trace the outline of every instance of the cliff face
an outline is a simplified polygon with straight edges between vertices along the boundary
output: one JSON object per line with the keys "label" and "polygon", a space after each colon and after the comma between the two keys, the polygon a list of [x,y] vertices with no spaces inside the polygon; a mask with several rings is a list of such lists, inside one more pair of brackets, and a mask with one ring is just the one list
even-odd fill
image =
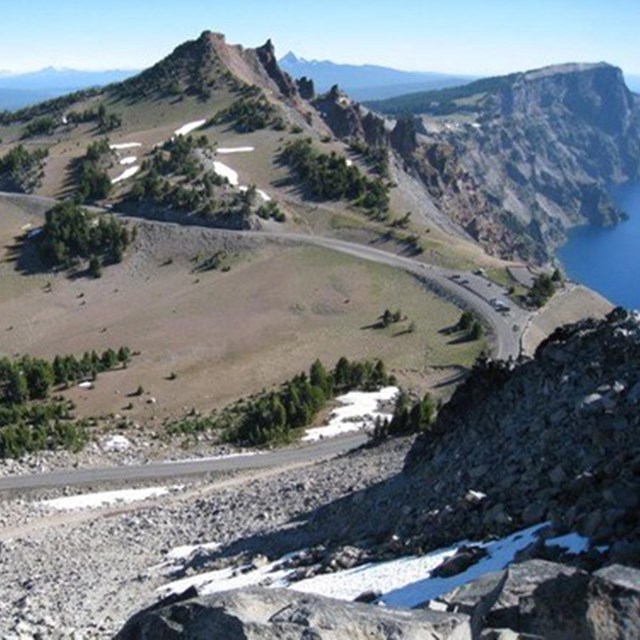
{"label": "cliff face", "polygon": [[[418,150],[404,155],[426,179],[426,183],[444,211],[471,234],[490,252],[542,261],[548,259],[553,247],[566,238],[566,230],[576,224],[589,223],[606,225],[618,222],[623,214],[612,203],[607,190],[610,185],[640,178],[640,109],[637,98],[626,88],[620,69],[601,63],[590,65],[569,64],[483,81],[456,89],[426,94],[423,101],[396,103],[389,101],[391,111],[403,108],[420,115],[427,136],[421,136]],[[448,145],[448,161],[443,165],[433,161],[434,145]],[[469,192],[474,194],[475,206],[469,206]],[[386,102],[376,105],[384,111]]]}

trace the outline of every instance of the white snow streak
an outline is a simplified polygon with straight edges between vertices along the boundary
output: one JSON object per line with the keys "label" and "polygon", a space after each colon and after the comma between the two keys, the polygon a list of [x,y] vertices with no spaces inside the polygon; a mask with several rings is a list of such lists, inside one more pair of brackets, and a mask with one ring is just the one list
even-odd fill
{"label": "white snow streak", "polygon": [[97,508],[109,505],[134,502],[162,496],[167,494],[172,490],[178,487],[149,487],[151,488],[119,490],[105,492],[81,494],[42,501],[37,504],[45,507],[57,510],[71,510]]}
{"label": "white snow streak", "polygon": [[377,417],[390,418],[392,414],[379,411],[379,403],[391,401],[396,397],[399,391],[398,387],[388,386],[374,392],[365,392],[353,391],[336,398],[336,400],[345,406],[333,410],[330,421],[326,426],[308,429],[302,441],[315,441],[327,437],[332,437],[346,433],[372,427]]}
{"label": "white snow streak", "polygon": [[132,148],[141,147],[142,145],[141,143],[135,142],[131,142],[127,143],[121,143],[113,144],[109,145],[109,148],[113,150],[120,150]]}
{"label": "white snow streak", "polygon": [[140,165],[135,165],[125,170],[111,181],[112,184],[116,184],[129,178],[136,174],[140,169]]}
{"label": "white snow streak", "polygon": [[238,186],[239,182],[239,177],[237,172],[231,168],[224,164],[218,161],[213,161],[213,168],[216,174],[227,179],[232,186]]}
{"label": "white snow streak", "polygon": [[174,132],[174,136],[184,136],[195,130],[199,128],[205,124],[207,120],[205,118],[200,120],[194,121],[186,124],[181,127]]}
{"label": "white snow streak", "polygon": [[197,550],[205,550],[217,551],[221,546],[221,544],[216,542],[208,542],[210,543],[205,543],[190,545],[184,545],[173,548],[166,553],[167,559],[179,561],[188,559],[193,552]]}
{"label": "white snow streak", "polygon": [[252,146],[246,146],[244,147],[239,147],[217,148],[216,151],[217,153],[222,154],[245,153],[252,152],[256,149]]}
{"label": "white snow streak", "polygon": [[128,156],[123,158],[119,161],[120,165],[128,165],[133,164],[136,162],[137,158],[136,156]]}

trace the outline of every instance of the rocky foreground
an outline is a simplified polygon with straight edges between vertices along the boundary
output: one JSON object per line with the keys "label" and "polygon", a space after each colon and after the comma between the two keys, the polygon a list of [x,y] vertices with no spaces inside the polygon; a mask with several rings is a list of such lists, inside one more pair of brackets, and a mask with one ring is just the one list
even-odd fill
{"label": "rocky foreground", "polygon": [[[617,309],[604,321],[586,321],[557,331],[539,347],[535,358],[515,364],[489,362],[479,365],[442,410],[432,430],[411,441],[392,441],[313,466],[264,474],[253,479],[229,478],[217,487],[202,483],[167,501],[130,512],[55,523],[33,514],[28,503],[7,502],[2,508],[22,524],[22,533],[0,547],[0,629],[4,637],[66,637],[75,629],[78,637],[109,637],[119,629],[120,639],[149,638],[348,639],[359,638],[640,638],[640,326],[637,317]],[[420,558],[449,545],[452,551],[412,585],[413,609],[389,607],[387,594],[364,588],[353,603],[276,587],[281,585],[270,577],[250,587],[219,593],[216,586],[196,579],[187,590],[157,591],[166,581],[193,577],[230,567],[237,578],[275,561],[287,569],[288,586],[302,590],[305,581],[404,557]],[[176,565],[167,564],[167,550],[180,544],[219,542],[221,547],[196,549]],[[518,552],[499,559],[510,539]],[[581,541],[572,549],[557,542],[564,537]],[[137,608],[145,610],[124,622]]]}

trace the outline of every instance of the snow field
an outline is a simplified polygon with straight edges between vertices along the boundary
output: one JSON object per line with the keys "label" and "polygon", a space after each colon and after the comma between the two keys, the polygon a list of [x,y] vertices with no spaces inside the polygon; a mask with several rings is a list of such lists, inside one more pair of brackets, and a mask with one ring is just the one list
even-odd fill
{"label": "snow field", "polygon": [[[289,588],[300,592],[326,596],[348,601],[352,601],[365,591],[379,591],[382,595],[379,602],[391,607],[413,608],[440,597],[454,589],[490,573],[504,569],[515,557],[518,552],[535,542],[539,533],[547,527],[549,523],[541,523],[495,541],[471,543],[465,540],[448,547],[435,550],[422,556],[409,556],[390,561],[363,565],[351,569],[320,575],[293,583],[289,578],[295,570],[282,568],[282,564],[301,552],[291,553],[261,567],[246,565],[216,570],[170,582],[156,591],[163,596],[181,593],[191,586],[197,587],[200,596],[237,588],[257,585],[278,588]],[[444,578],[432,576],[432,572],[444,561],[455,554],[462,545],[482,547],[487,551],[487,556],[459,574]],[[553,544],[561,546],[571,553],[576,553],[588,547],[588,540],[576,534],[570,534],[545,541],[549,545]],[[175,559],[184,559],[199,546],[177,547],[168,553]]]}
{"label": "snow field", "polygon": [[309,442],[328,437],[334,437],[346,433],[373,427],[376,418],[391,418],[391,413],[383,412],[379,410],[380,403],[394,400],[399,392],[398,386],[387,386],[375,392],[364,392],[354,391],[337,397],[336,401],[345,406],[334,409],[326,426],[307,429],[302,440]]}

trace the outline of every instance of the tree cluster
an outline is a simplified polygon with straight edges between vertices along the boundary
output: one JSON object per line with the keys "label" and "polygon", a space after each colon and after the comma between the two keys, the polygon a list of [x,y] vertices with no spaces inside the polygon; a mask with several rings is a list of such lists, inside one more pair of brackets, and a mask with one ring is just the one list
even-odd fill
{"label": "tree cluster", "polygon": [[349,146],[350,150],[364,158],[372,171],[382,178],[389,178],[389,152],[387,148],[380,146],[374,146],[360,140],[353,140]]}
{"label": "tree cluster", "polygon": [[70,449],[80,448],[85,440],[84,428],[73,421],[70,404],[59,398],[49,399],[50,392],[54,385],[69,385],[84,379],[95,379],[99,373],[127,365],[131,357],[130,348],[122,346],[117,352],[110,348],[99,354],[94,351],[85,354],[79,359],[72,355],[56,356],[52,362],[43,359],[26,356],[14,361],[7,358],[0,358],[0,457],[18,457],[27,452],[62,447]]}
{"label": "tree cluster", "polygon": [[280,154],[280,160],[291,168],[299,180],[308,190],[311,196],[321,200],[347,200],[358,206],[375,211],[379,214],[388,212],[389,200],[388,187],[380,178],[372,180],[363,175],[355,165],[349,166],[345,158],[333,152],[329,155],[315,150],[309,137],[288,142]]}
{"label": "tree cluster", "polygon": [[77,196],[82,202],[104,199],[109,195],[112,185],[107,170],[112,161],[112,154],[107,138],[88,144],[86,155],[77,162]]}
{"label": "tree cluster", "polygon": [[302,373],[285,383],[277,390],[263,393],[236,408],[234,418],[227,421],[228,437],[231,441],[242,444],[263,446],[267,444],[290,441],[297,430],[310,424],[326,403],[337,395],[354,389],[374,390],[394,382],[394,378],[387,373],[382,361],[368,362],[352,362],[343,357],[337,363],[333,371],[328,372],[318,359],[313,363],[308,374]]}
{"label": "tree cluster", "polygon": [[84,208],[72,202],[67,201],[58,204],[46,213],[43,231],[38,238],[40,254],[44,262],[53,267],[59,266],[68,268],[82,259],[90,259],[94,257],[102,263],[115,263],[121,261],[124,253],[132,238],[127,227],[113,216],[93,216]]}
{"label": "tree cluster", "polygon": [[512,85],[518,74],[512,74],[504,76],[485,78],[474,82],[454,87],[413,93],[387,99],[365,102],[366,106],[377,112],[395,116],[402,116],[416,114],[446,115],[457,112],[477,112],[481,110],[482,105],[466,99],[476,96],[495,93],[508,88]]}
{"label": "tree cluster", "polygon": [[29,151],[21,144],[12,149],[0,159],[0,183],[3,189],[25,193],[30,193],[38,186],[42,178],[44,162],[48,155],[48,150],[42,148]]}
{"label": "tree cluster", "polygon": [[266,128],[273,123],[276,109],[264,96],[260,95],[259,97],[242,97],[235,101],[228,107],[220,111],[211,119],[209,124],[214,125],[228,123],[232,123],[236,131],[240,133],[247,133]]}
{"label": "tree cluster", "polygon": [[535,307],[543,307],[551,298],[555,292],[555,283],[553,277],[544,273],[537,276],[534,281],[529,293],[530,300]]}
{"label": "tree cluster", "polygon": [[45,115],[36,118],[29,122],[24,128],[22,138],[24,139],[40,135],[50,135],[54,130],[56,125],[56,121],[53,116]]}
{"label": "tree cluster", "polygon": [[484,329],[479,319],[470,311],[464,311],[461,316],[456,326],[456,330],[464,333],[467,339],[472,341],[477,340],[482,338],[484,334]]}
{"label": "tree cluster", "polygon": [[8,126],[16,122],[27,122],[35,118],[46,115],[59,118],[65,109],[75,103],[98,94],[102,90],[95,88],[75,92],[50,100],[45,101],[14,111],[4,111],[0,112],[0,125]]}
{"label": "tree cluster", "polygon": [[403,436],[421,432],[429,429],[435,421],[437,408],[436,403],[430,394],[425,394],[423,398],[412,403],[410,396],[405,390],[401,390],[397,397],[392,418],[389,420],[377,419],[372,436],[376,440],[381,440],[390,437]]}
{"label": "tree cluster", "polygon": [[67,115],[67,122],[77,124],[91,122],[96,122],[98,129],[101,133],[107,133],[121,126],[123,121],[120,116],[114,113],[108,113],[104,104],[100,104],[99,109],[86,109],[82,111],[70,111]]}
{"label": "tree cluster", "polygon": [[256,215],[262,219],[266,220],[271,219],[275,220],[277,222],[284,222],[286,218],[284,214],[275,201],[271,200],[259,206],[256,211]]}

